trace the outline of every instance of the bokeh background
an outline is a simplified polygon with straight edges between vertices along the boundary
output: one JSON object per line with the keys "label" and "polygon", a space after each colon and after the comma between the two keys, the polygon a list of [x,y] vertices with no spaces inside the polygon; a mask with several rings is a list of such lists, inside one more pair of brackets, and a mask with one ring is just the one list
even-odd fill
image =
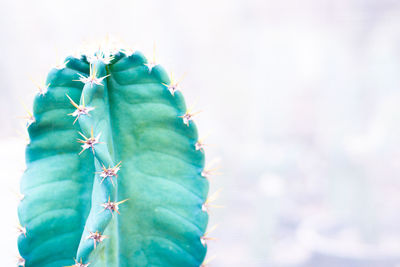
{"label": "bokeh background", "polygon": [[225,207],[211,211],[210,226],[219,225],[211,235],[219,240],[209,243],[208,257],[216,256],[209,266],[339,267],[400,267],[400,2],[395,0],[188,0],[108,1],[0,0],[0,7],[0,183],[1,218],[0,239],[1,266],[14,266],[16,261],[17,213],[19,179],[24,169],[24,103],[30,109],[36,88],[29,78],[42,79],[55,62],[80,47],[83,42],[102,38],[108,34],[115,35],[151,57],[156,42],[156,60],[178,77],[187,72],[181,87],[188,103],[203,111],[196,120],[201,136],[207,136],[207,162],[220,167],[220,174],[210,178],[211,194],[221,189],[217,203]]}

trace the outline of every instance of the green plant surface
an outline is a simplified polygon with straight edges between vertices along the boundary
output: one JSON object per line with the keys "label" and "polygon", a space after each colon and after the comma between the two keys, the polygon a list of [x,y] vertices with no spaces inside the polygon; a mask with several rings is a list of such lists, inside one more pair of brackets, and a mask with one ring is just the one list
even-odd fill
{"label": "green plant surface", "polygon": [[181,92],[176,90],[163,68],[150,62],[139,52],[131,53],[122,50],[113,54],[98,52],[92,56],[68,57],[65,64],[51,70],[46,81],[47,91],[40,93],[35,97],[32,123],[28,127],[30,141],[26,149],[26,160],[27,168],[21,180],[21,193],[25,196],[18,208],[20,223],[26,230],[26,234],[21,234],[18,241],[19,251],[27,267],[94,266],[126,267],[145,266],[201,266],[206,253],[205,232],[209,216],[204,208],[208,192],[208,181],[204,176],[204,151],[199,145],[197,130],[187,109]]}

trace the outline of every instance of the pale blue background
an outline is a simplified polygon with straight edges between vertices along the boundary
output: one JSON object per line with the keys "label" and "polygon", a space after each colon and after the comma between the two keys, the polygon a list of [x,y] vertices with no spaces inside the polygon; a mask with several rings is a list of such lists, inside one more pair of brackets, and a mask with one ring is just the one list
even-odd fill
{"label": "pale blue background", "polygon": [[220,159],[222,175],[211,177],[211,193],[222,188],[218,202],[225,208],[212,211],[210,225],[219,224],[213,235],[219,239],[209,245],[209,256],[217,255],[210,266],[259,267],[263,266],[376,267],[400,267],[400,26],[400,2],[392,0],[287,0],[117,1],[42,1],[1,0],[0,5],[0,89],[0,164],[1,174],[0,198],[4,208],[0,231],[0,258],[5,266],[14,266],[16,252],[16,198],[12,192],[18,191],[18,180],[23,170],[23,121],[18,117],[25,116],[20,101],[30,106],[36,91],[29,78],[40,79],[56,63],[56,59],[67,55],[87,40],[102,38],[108,33],[118,36],[150,57],[156,41],[156,60],[178,77],[187,72],[181,87],[189,104],[196,103],[196,108],[204,111],[196,119],[201,135],[208,135],[207,160]]}

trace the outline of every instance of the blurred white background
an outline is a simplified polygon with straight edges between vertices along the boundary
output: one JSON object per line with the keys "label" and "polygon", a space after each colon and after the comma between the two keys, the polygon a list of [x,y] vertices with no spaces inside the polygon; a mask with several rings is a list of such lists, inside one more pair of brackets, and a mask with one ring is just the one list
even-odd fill
{"label": "blurred white background", "polygon": [[29,78],[42,79],[57,60],[71,53],[85,41],[102,38],[107,34],[118,36],[150,57],[156,42],[156,60],[177,77],[187,73],[181,87],[188,104],[196,103],[196,108],[205,111],[196,119],[201,135],[208,135],[207,161],[220,158],[222,175],[211,177],[211,193],[222,189],[218,202],[225,208],[212,210],[210,225],[219,224],[213,234],[219,241],[210,243],[208,256],[217,256],[209,265],[217,267],[233,266],[259,267],[263,266],[376,267],[400,267],[400,2],[393,0],[268,0],[105,1],[2,0],[0,4],[0,48],[2,52],[0,63],[0,165],[1,173],[0,200],[3,205],[0,233],[0,256],[3,266],[14,266],[16,258],[17,217],[16,213],[19,178],[24,170],[24,121],[19,118],[26,115],[20,101],[31,107],[36,88]]}

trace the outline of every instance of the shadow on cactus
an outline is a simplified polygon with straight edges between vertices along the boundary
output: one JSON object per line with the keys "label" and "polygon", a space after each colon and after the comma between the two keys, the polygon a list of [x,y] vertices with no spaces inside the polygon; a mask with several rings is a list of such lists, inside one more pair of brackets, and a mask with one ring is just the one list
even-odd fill
{"label": "shadow on cactus", "polygon": [[144,266],[202,266],[206,252],[206,231],[208,216],[205,206],[208,190],[208,181],[204,176],[204,151],[198,139],[196,127],[192,120],[193,114],[187,111],[183,97],[176,84],[171,81],[162,67],[149,61],[139,52],[132,53],[122,49],[111,52],[100,51],[76,57],[68,57],[64,63],[51,70],[34,103],[34,111],[28,125],[30,141],[26,149],[27,168],[21,182],[21,193],[25,196],[19,206],[19,217],[24,233],[19,236],[20,264],[28,267],[93,266],[125,267]]}

